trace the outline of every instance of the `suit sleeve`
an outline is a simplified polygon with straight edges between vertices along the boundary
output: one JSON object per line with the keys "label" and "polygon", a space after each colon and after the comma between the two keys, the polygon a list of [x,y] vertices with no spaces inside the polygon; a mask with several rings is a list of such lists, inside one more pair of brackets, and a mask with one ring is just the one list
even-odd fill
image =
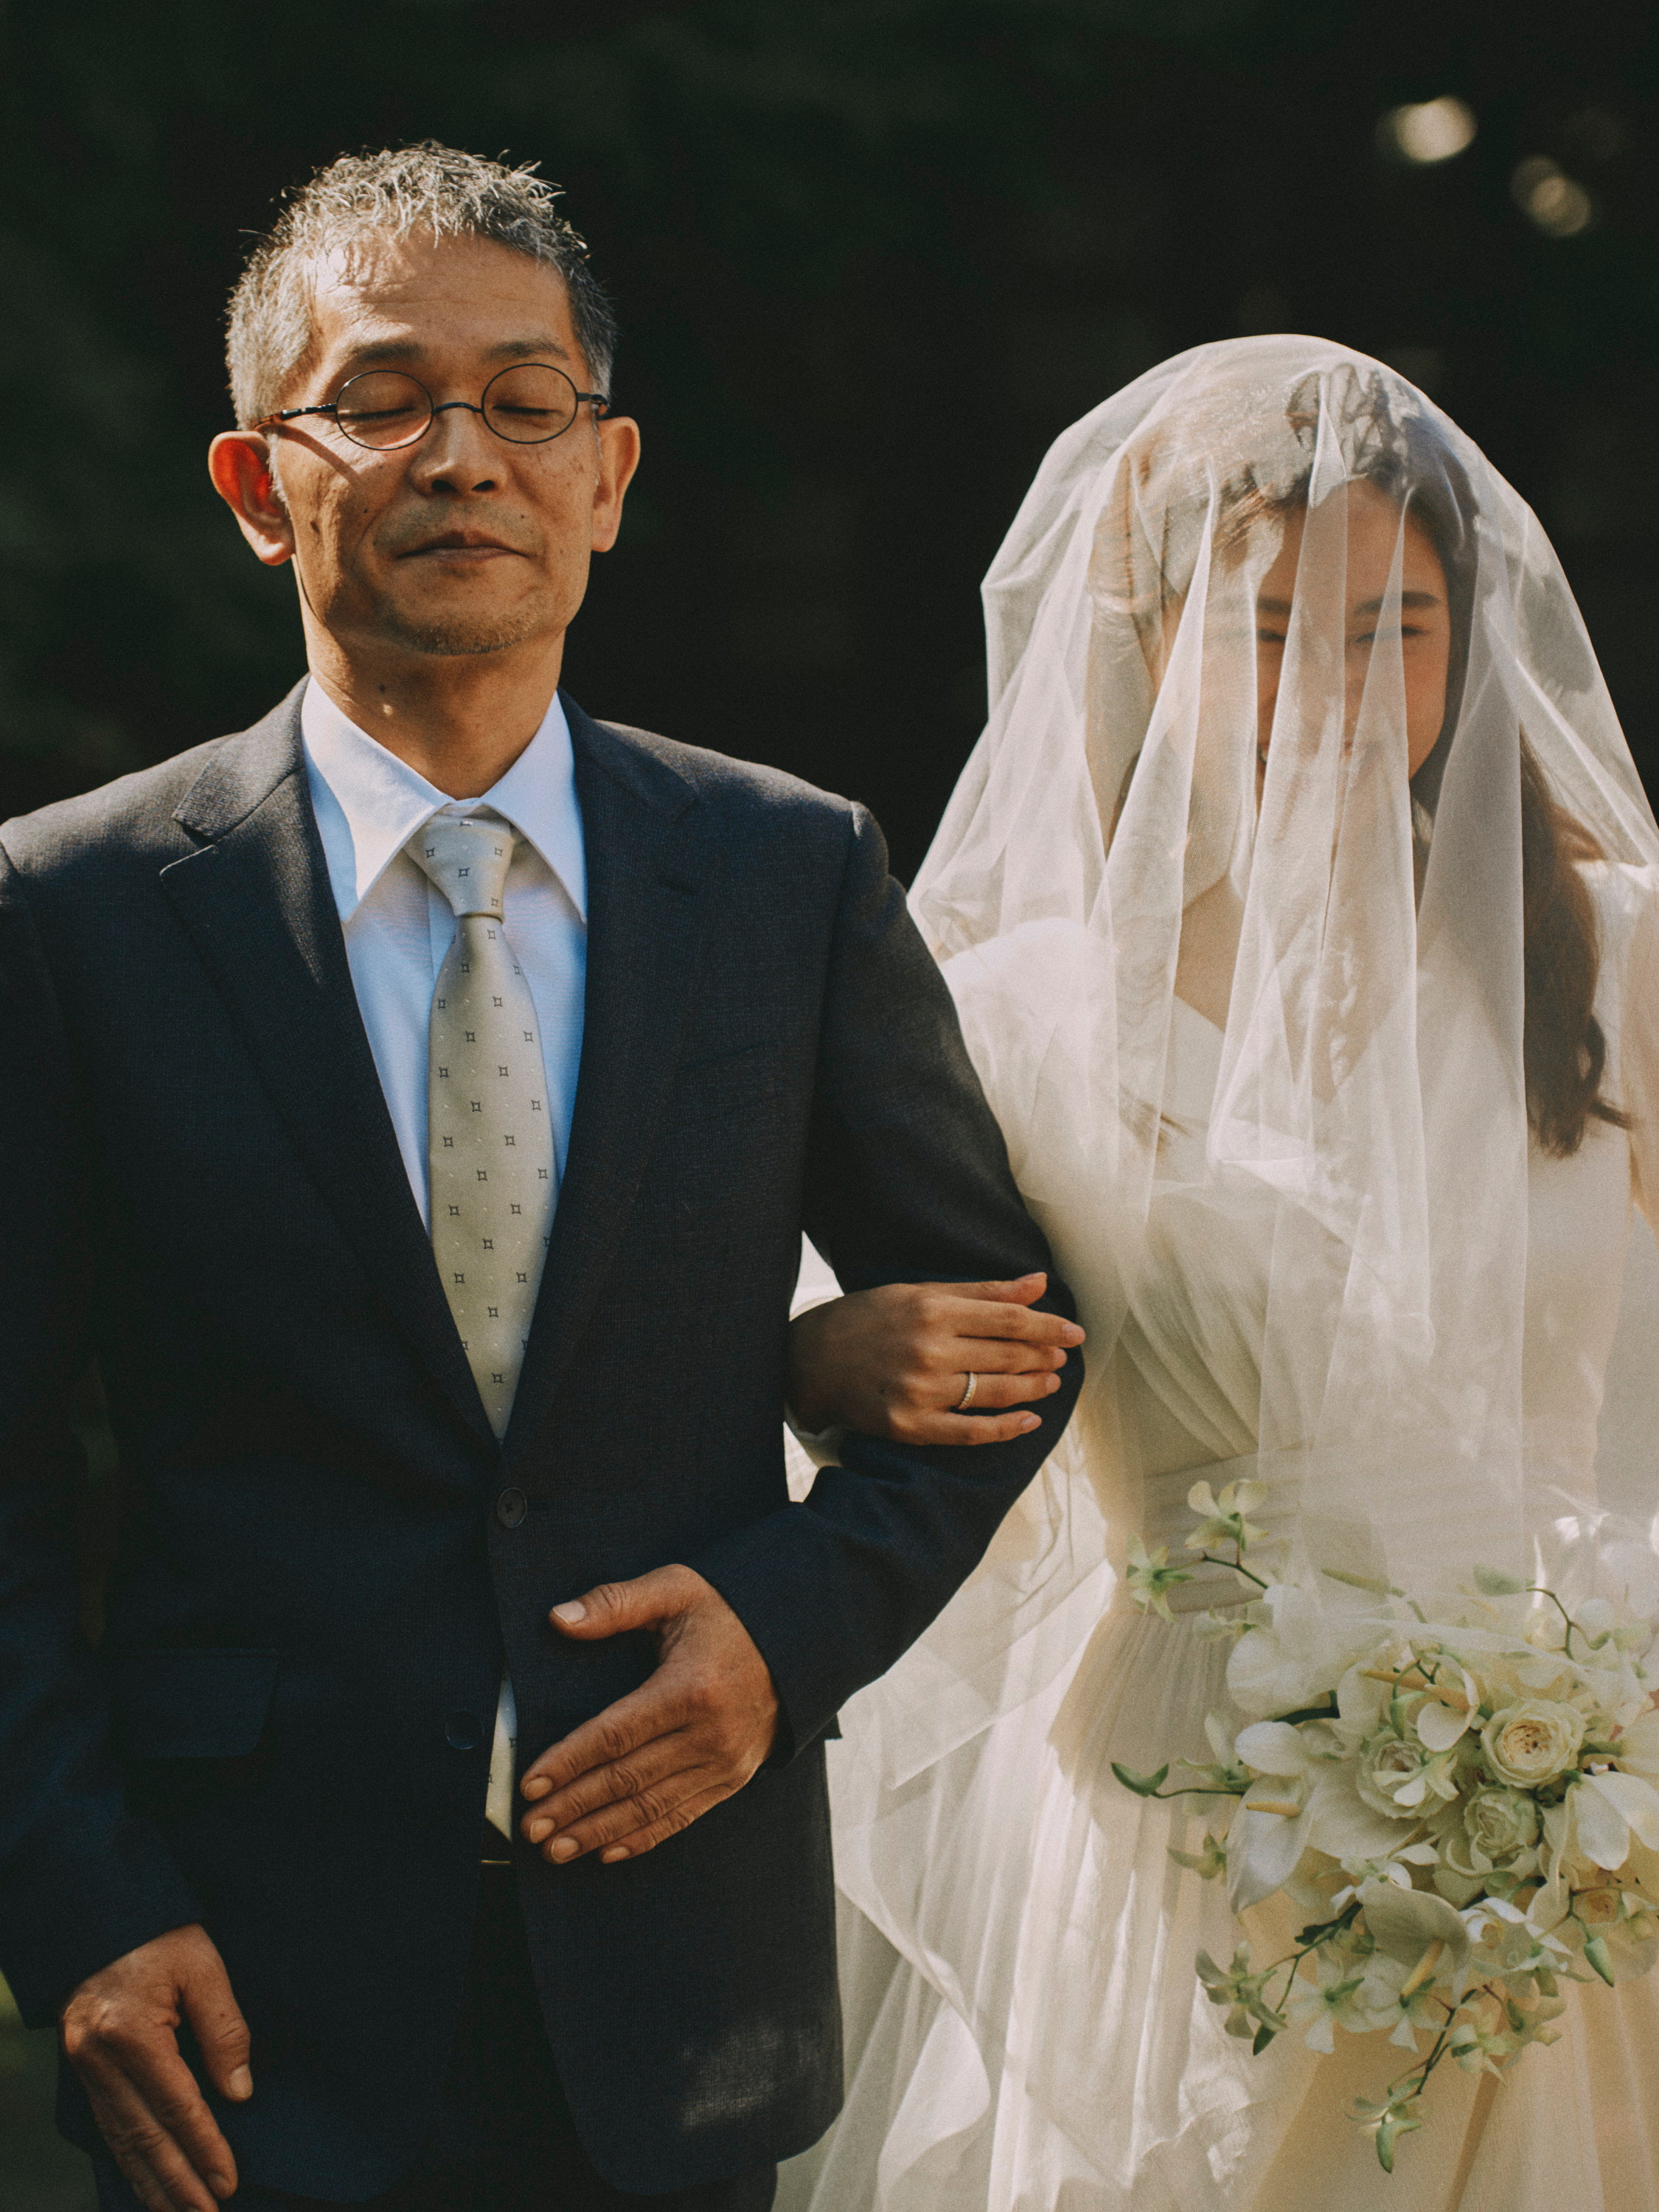
{"label": "suit sleeve", "polygon": [[[874,822],[855,807],[828,976],[805,1188],[805,1227],[848,1292],[893,1281],[1003,1279],[1051,1267],[1048,1249],[1018,1195],[1003,1139],[963,1047],[950,992],[914,926]],[[845,1698],[884,1672],[927,1626],[983,1555],[1000,1522],[1054,1446],[1082,1386],[1082,1358],[1074,1352],[1062,1371],[1062,1388],[1039,1407],[1040,1428],[1008,1443],[930,1449],[848,1434],[840,1466],[823,1468],[807,1498],[735,1533],[692,1562],[732,1605],[769,1664],[787,1723],[786,1754],[822,1734]],[[1042,1307],[1073,1318],[1071,1295],[1052,1274]]]}
{"label": "suit sleeve", "polygon": [[27,2023],[46,2026],[78,1982],[136,1946],[202,1915],[157,1831],[128,1815],[110,1740],[110,1711],[96,1659],[79,1628],[75,1508],[84,1478],[83,1458],[67,1421],[71,1389],[88,1356],[91,1271],[83,1106],[55,989],[16,872],[0,848],[0,1964]]}

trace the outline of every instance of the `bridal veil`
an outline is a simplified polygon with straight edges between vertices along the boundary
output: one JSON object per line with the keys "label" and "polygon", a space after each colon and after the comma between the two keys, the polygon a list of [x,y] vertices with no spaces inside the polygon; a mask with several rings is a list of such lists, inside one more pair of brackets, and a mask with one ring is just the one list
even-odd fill
{"label": "bridal veil", "polygon": [[[1330,2091],[1308,2094],[1310,2055],[1281,2041],[1260,2062],[1221,2034],[1190,1979],[1194,1949],[1229,1942],[1224,1899],[1170,1866],[1182,1814],[1119,1789],[1109,1766],[1205,1753],[1203,1713],[1225,1695],[1225,1653],[1125,1607],[1117,1578],[1135,1533],[1179,1547],[1194,1476],[1248,1472],[1269,1486],[1271,1530],[1311,1559],[1420,1589],[1484,1564],[1658,1605],[1659,1433],[1641,1412],[1655,1304],[1623,1299],[1632,1202],[1659,1198],[1659,836],[1564,573],[1532,512],[1448,417],[1385,365],[1321,340],[1267,336],[1198,348],[1151,371],[1071,428],[1051,449],[986,580],[990,716],[913,891],[913,910],[951,985],[1020,1186],[1080,1304],[1090,1379],[1073,1426],[957,1598],[890,1675],[855,1699],[831,1759],[854,2063],[848,2112],[817,2166],[813,2212],[1086,2212],[1372,2203]],[[1389,2184],[1394,2208],[1623,2203],[1594,2178],[1617,2123],[1659,2097],[1659,2010],[1645,1982],[1586,1999],[1571,2053],[1529,2054],[1500,2157],[1462,2076],[1443,2086],[1455,2174],[1425,2159]],[[1617,1469],[1598,1431],[1609,1363],[1622,1347]],[[1632,2137],[1620,2172],[1650,2176],[1636,2203],[1659,2208],[1659,2147]],[[1605,2064],[1624,2088],[1598,2101],[1585,2084]]]}

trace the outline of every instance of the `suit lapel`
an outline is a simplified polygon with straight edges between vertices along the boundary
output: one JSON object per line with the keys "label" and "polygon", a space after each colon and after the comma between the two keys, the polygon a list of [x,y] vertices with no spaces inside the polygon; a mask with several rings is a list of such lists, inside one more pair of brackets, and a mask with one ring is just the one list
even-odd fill
{"label": "suit lapel", "polygon": [[175,816],[202,843],[198,851],[164,868],[160,881],[224,1002],[301,1158],[385,1302],[471,1429],[494,1443],[433,1261],[430,1244],[408,1182],[359,1011],[307,785],[300,739],[300,688],[260,724],[219,749]]}
{"label": "suit lapel", "polygon": [[626,1222],[666,1102],[690,1010],[690,992],[709,903],[712,858],[695,787],[644,741],[595,723],[566,696],[586,859],[588,944],[581,1059],[569,1145],[545,1269],[506,1447],[516,1460],[533,1450]]}

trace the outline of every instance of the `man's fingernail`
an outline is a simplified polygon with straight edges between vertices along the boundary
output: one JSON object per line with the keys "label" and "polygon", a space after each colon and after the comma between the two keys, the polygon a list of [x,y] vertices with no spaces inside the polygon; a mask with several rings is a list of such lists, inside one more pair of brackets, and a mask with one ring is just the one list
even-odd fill
{"label": "man's fingernail", "polygon": [[579,1601],[573,1601],[553,1608],[555,1617],[560,1620],[570,1625],[579,1624],[586,1618],[586,1609],[584,1604]]}
{"label": "man's fingernail", "polygon": [[1073,1346],[1082,1343],[1085,1338],[1085,1331],[1077,1323],[1066,1322],[1061,1330],[1061,1341],[1067,1346]]}
{"label": "man's fingernail", "polygon": [[617,1845],[607,1848],[601,1855],[602,1863],[607,1864],[617,1863],[629,1858],[629,1853],[626,1847]]}
{"label": "man's fingernail", "polygon": [[252,2087],[251,2071],[246,2065],[234,2069],[228,2078],[228,2094],[234,2099],[245,2099],[252,2094]]}
{"label": "man's fingernail", "polygon": [[539,1844],[554,1832],[556,1823],[550,1819],[533,1820],[526,1825],[525,1833],[532,1844]]}
{"label": "man's fingernail", "polygon": [[1041,1424],[1038,1416],[1028,1413],[1022,1417],[1019,1424],[1022,1432],[1029,1432],[1039,1427]]}
{"label": "man's fingernail", "polygon": [[544,1796],[551,1788],[550,1781],[544,1776],[533,1775],[525,1778],[521,1784],[522,1790],[526,1798],[533,1800]]}
{"label": "man's fingernail", "polygon": [[1057,1374],[1052,1374],[1046,1378],[1044,1387],[1047,1393],[1051,1395],[1060,1388],[1060,1376]]}
{"label": "man's fingernail", "polygon": [[550,1855],[553,1859],[561,1863],[568,1862],[576,1855],[579,1847],[573,1838],[565,1837],[561,1838],[551,1846]]}

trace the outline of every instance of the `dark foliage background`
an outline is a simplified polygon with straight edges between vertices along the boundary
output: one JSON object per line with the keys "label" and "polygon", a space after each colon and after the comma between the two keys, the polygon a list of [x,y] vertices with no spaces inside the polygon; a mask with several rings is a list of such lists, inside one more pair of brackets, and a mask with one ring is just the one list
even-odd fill
{"label": "dark foliage background", "polygon": [[[570,684],[592,709],[783,765],[870,802],[913,869],[981,717],[978,580],[1046,444],[1067,422],[1152,361],[1203,338],[1277,326],[1325,333],[1394,359],[1431,388],[1540,510],[1579,592],[1640,759],[1652,753],[1659,690],[1653,618],[1659,376],[1659,12],[1638,4],[1536,8],[1476,0],[736,0],[572,9],[511,0],[292,0],[281,10],[217,0],[89,0],[9,15],[0,117],[0,249],[9,301],[0,342],[0,817],[252,720],[301,669],[291,582],[258,569],[206,485],[202,448],[228,417],[218,344],[221,307],[245,243],[283,188],[342,149],[428,135],[542,163],[562,184],[625,323],[618,393],[644,422],[647,456],[622,545],[601,567],[568,657]],[[1449,93],[1469,103],[1480,131],[1458,159],[1413,170],[1378,153],[1376,119],[1395,103]],[[1510,196],[1517,161],[1548,155],[1594,195],[1597,220],[1578,236],[1545,237]]]}

